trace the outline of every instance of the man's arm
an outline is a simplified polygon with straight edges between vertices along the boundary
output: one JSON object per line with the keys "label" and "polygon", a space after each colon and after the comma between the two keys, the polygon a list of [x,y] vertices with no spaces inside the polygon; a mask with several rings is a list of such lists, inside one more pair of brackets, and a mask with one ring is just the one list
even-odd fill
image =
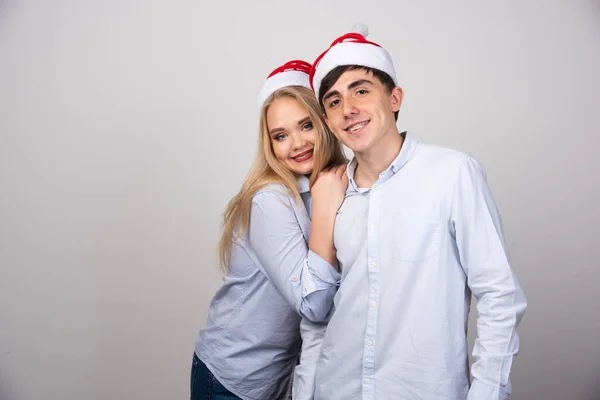
{"label": "man's arm", "polygon": [[505,400],[510,393],[510,373],[513,361],[519,349],[519,338],[516,332],[516,328],[523,316],[527,305],[524,294],[511,268],[499,214],[486,180],[485,171],[482,165],[472,157],[468,156],[461,167],[455,189],[452,206],[452,222],[461,263],[466,274],[468,286],[477,300],[477,330],[478,334],[473,351],[474,362],[471,368],[473,380],[468,396],[468,400]]}
{"label": "man's arm", "polygon": [[302,340],[302,349],[301,353],[300,364],[296,366],[294,373],[292,395],[292,400],[313,400],[315,389],[315,375],[321,347],[326,328],[327,321],[316,323],[303,318],[300,325]]}

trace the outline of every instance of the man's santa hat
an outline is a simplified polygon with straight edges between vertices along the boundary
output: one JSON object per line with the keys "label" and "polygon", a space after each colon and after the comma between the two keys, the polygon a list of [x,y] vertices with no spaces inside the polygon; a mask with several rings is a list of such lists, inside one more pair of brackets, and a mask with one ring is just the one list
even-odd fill
{"label": "man's santa hat", "polygon": [[308,62],[300,60],[292,60],[273,70],[268,76],[259,95],[259,108],[262,108],[264,103],[273,93],[279,89],[290,86],[301,86],[310,89],[309,75],[311,66]]}
{"label": "man's santa hat", "polygon": [[363,24],[356,24],[353,28],[351,32],[339,37],[333,41],[329,48],[322,53],[315,61],[312,66],[310,73],[310,83],[319,100],[321,95],[319,92],[321,83],[325,76],[335,68],[344,65],[357,65],[376,69],[386,73],[390,76],[396,85],[398,85],[395,70],[391,56],[385,49],[378,44],[367,40],[368,33],[368,28]]}

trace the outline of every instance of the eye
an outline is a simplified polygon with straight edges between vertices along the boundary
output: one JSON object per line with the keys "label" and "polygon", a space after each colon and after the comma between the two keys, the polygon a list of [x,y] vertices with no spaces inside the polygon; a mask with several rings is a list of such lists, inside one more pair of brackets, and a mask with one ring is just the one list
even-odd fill
{"label": "eye", "polygon": [[329,103],[329,108],[331,108],[337,106],[339,104],[339,100],[337,99],[334,100]]}
{"label": "eye", "polygon": [[368,90],[364,89],[359,89],[357,92],[357,94],[362,95],[367,94],[368,92]]}
{"label": "eye", "polygon": [[303,125],[302,129],[305,130],[309,130],[313,129],[313,125],[312,122],[307,122],[307,123]]}
{"label": "eye", "polygon": [[287,134],[283,133],[281,133],[273,137],[273,140],[277,141],[281,141],[285,139],[286,137],[287,139]]}

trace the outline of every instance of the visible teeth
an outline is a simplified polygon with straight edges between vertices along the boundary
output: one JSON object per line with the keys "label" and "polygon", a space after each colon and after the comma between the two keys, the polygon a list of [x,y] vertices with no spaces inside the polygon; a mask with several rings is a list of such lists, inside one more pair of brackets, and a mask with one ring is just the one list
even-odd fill
{"label": "visible teeth", "polygon": [[355,125],[348,129],[350,131],[355,131],[361,128],[366,125],[366,122],[365,122]]}

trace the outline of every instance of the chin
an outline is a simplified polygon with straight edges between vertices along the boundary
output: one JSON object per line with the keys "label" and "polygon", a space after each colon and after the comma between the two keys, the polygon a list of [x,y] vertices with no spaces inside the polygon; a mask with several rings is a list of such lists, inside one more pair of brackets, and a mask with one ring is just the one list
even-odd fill
{"label": "chin", "polygon": [[351,140],[346,142],[348,143],[344,143],[346,146],[352,150],[352,152],[357,153],[363,152],[369,149],[370,145],[370,143],[366,141],[362,140]]}
{"label": "chin", "polygon": [[294,166],[288,165],[287,167],[289,171],[290,171],[294,174],[299,175],[303,175],[310,174],[312,171],[313,167],[312,165],[308,166]]}
{"label": "chin", "polygon": [[312,166],[311,168],[301,169],[299,169],[293,172],[298,175],[309,175],[311,174],[313,169],[312,170]]}

